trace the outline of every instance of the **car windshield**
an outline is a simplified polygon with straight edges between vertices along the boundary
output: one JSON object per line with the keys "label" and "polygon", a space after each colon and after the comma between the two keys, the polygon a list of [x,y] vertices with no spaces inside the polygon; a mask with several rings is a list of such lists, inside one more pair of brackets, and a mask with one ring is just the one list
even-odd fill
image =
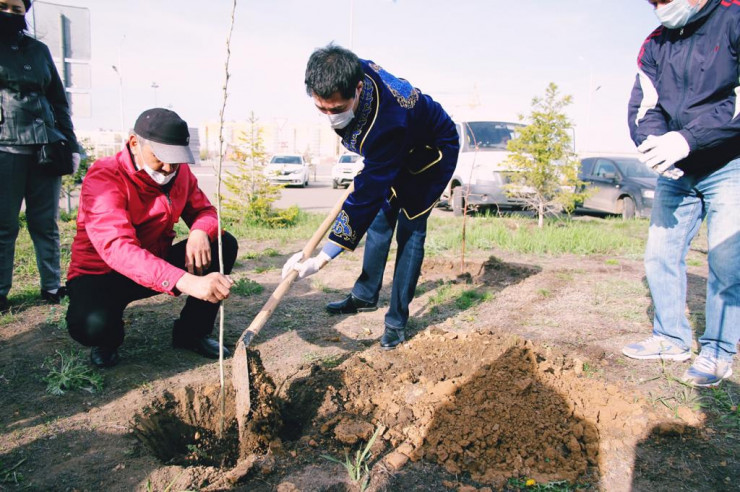
{"label": "car windshield", "polygon": [[269,163],[274,164],[288,164],[299,165],[301,164],[301,160],[300,156],[274,156]]}
{"label": "car windshield", "polygon": [[516,130],[519,125],[514,123],[490,121],[480,121],[476,122],[468,122],[464,124],[465,130],[465,148],[472,150],[476,149],[485,151],[498,150],[506,150],[508,141],[516,136]]}
{"label": "car windshield", "polygon": [[657,177],[657,173],[648,168],[645,164],[641,163],[637,158],[629,158],[627,159],[613,159],[618,165],[624,176],[628,177],[649,178],[653,178]]}
{"label": "car windshield", "polygon": [[345,154],[347,155],[342,155],[339,160],[339,163],[354,163],[358,160],[360,156],[359,155]]}

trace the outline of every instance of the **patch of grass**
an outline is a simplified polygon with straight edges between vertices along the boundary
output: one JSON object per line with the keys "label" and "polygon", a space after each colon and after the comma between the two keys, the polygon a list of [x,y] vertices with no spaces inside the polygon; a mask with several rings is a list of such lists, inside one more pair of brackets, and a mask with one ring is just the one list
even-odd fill
{"label": "patch of grass", "polygon": [[44,361],[44,366],[49,368],[49,373],[41,379],[47,383],[47,392],[53,395],[63,395],[65,392],[80,389],[93,393],[102,390],[103,384],[103,379],[102,375],[86,365],[85,360],[80,352],[67,352],[57,351],[58,361],[48,358]]}
{"label": "patch of grass", "polygon": [[463,291],[455,301],[456,307],[461,310],[466,310],[482,302],[489,300],[494,296],[489,292],[481,292],[473,289]]}
{"label": "patch of grass", "polygon": [[322,367],[327,368],[334,368],[340,365],[343,360],[343,356],[339,355],[331,355],[321,359],[321,363]]}
{"label": "patch of grass", "polygon": [[706,265],[704,261],[692,258],[690,258],[686,260],[686,264],[689,266],[694,266],[698,267]]}
{"label": "patch of grass", "polygon": [[247,278],[240,278],[232,285],[231,290],[235,294],[246,297],[259,294],[263,292],[264,287],[260,284]]}
{"label": "patch of grass", "polygon": [[371,458],[370,450],[378,436],[386,427],[379,425],[368,442],[364,447],[357,450],[354,459],[351,459],[345,451],[345,460],[341,461],[329,455],[322,455],[322,457],[330,461],[341,464],[346,468],[351,482],[358,487],[361,492],[364,492],[368,486],[370,477],[369,462]]}
{"label": "patch of grass", "polygon": [[337,293],[341,291],[334,288],[329,287],[320,280],[314,278],[311,283],[312,288],[323,293]]}
{"label": "patch of grass", "polygon": [[274,257],[282,255],[280,252],[273,248],[266,248],[265,250],[259,251],[249,251],[240,257],[241,259],[248,260],[252,260],[261,258],[266,257]]}
{"label": "patch of grass", "polygon": [[455,297],[460,289],[459,287],[453,284],[449,283],[445,283],[440,285],[433,294],[431,294],[428,302],[432,307],[439,306],[448,302]]}
{"label": "patch of grass", "polygon": [[597,376],[601,371],[601,368],[588,362],[584,362],[582,367],[584,375],[589,378],[593,378]]}
{"label": "patch of grass", "polygon": [[46,318],[46,324],[50,325],[60,330],[67,330],[67,325],[65,316],[69,303],[69,297],[63,297],[59,305],[51,306]]}
{"label": "patch of grass", "polygon": [[9,311],[4,314],[0,315],[0,326],[11,324],[16,321],[17,317],[12,311]]}
{"label": "patch of grass", "polygon": [[267,257],[274,257],[279,256],[282,254],[280,252],[272,248],[267,248],[262,252],[262,256]]}
{"label": "patch of grass", "polygon": [[[478,250],[485,251],[494,248],[528,254],[542,254],[555,255],[570,254],[585,255],[598,254],[623,256],[629,254],[643,256],[648,225],[647,220],[623,221],[619,219],[608,219],[597,221],[583,221],[567,219],[549,219],[541,230],[536,225],[536,219],[525,217],[474,216],[468,218],[466,234],[466,248],[470,251]],[[430,232],[425,247],[431,256],[459,250],[462,240],[462,230],[460,218],[438,217],[430,217]]]}
{"label": "patch of grass", "polygon": [[288,227],[271,227],[254,223],[239,222],[237,223],[225,222],[225,229],[238,238],[247,238],[251,240],[261,241],[266,240],[277,241],[278,243],[287,245],[291,244],[298,238],[303,238],[307,240],[319,226],[325,217],[323,214],[315,213],[309,213],[300,211],[297,216],[295,221],[295,225]]}
{"label": "patch of grass", "polygon": [[717,417],[718,421],[718,426],[722,428],[740,431],[740,409],[738,405],[738,399],[737,395],[733,395],[729,385],[724,385],[708,389],[707,393],[700,398],[700,402],[701,408]]}
{"label": "patch of grass", "polygon": [[[20,228],[15,245],[13,277],[13,288],[9,294],[8,298],[12,306],[32,304],[39,300],[39,277],[34,249],[27,227],[25,213],[21,213],[19,218]],[[76,224],[74,220],[59,220],[61,278],[65,278],[70,259],[70,247],[76,231]]]}
{"label": "patch of grass", "polygon": [[505,490],[522,490],[541,491],[568,492],[590,487],[585,484],[584,485],[578,484],[574,486],[570,485],[567,481],[554,481],[546,483],[538,483],[533,479],[524,477],[526,478],[512,478],[508,479]]}
{"label": "patch of grass", "polygon": [[545,298],[551,297],[552,293],[549,289],[543,288],[541,288],[537,290],[537,293],[540,297]]}
{"label": "patch of grass", "polygon": [[0,484],[12,484],[19,485],[24,478],[17,470],[26,460],[25,457],[15,464],[6,467],[2,461],[0,461]]}
{"label": "patch of grass", "polygon": [[620,263],[618,259],[608,259],[604,261],[606,265],[619,265]]}

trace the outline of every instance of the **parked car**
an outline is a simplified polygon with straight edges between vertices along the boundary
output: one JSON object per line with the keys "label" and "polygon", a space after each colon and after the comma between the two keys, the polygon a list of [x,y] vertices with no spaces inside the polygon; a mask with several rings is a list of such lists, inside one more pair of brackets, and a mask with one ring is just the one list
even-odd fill
{"label": "parked car", "polygon": [[332,166],[331,172],[332,182],[332,186],[335,190],[340,186],[347,188],[354,178],[364,167],[364,163],[361,156],[353,153],[345,153],[339,156],[337,163]]}
{"label": "parked car", "polygon": [[643,164],[635,157],[603,156],[597,156],[582,159],[579,178],[586,183],[584,188],[591,193],[582,203],[577,205],[576,210],[581,211],[596,212],[621,215],[626,219],[631,219],[637,216],[642,217],[650,217],[658,175]]}
{"label": "parked car", "polygon": [[441,205],[447,205],[457,215],[461,215],[466,207],[514,207],[522,204],[507,196],[504,187],[508,183],[507,174],[508,170],[502,164],[510,154],[507,150],[507,142],[514,137],[521,124],[498,121],[461,121],[456,123],[460,139],[460,151],[456,168],[441,201]]}
{"label": "parked car", "polygon": [[309,164],[305,161],[302,155],[296,154],[280,154],[273,156],[265,168],[264,172],[266,177],[271,183],[276,184],[297,185],[303,187],[307,187],[309,182],[310,170]]}

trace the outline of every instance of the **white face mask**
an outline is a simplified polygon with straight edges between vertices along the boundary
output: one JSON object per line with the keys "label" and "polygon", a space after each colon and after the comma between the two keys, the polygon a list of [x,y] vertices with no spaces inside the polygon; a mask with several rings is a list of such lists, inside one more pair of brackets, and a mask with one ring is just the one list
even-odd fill
{"label": "white face mask", "polygon": [[358,90],[352,100],[353,102],[348,110],[344,112],[336,114],[327,114],[330,124],[333,129],[342,129],[349,125],[350,122],[354,119],[355,115],[353,110],[354,102],[359,96],[360,91]]}
{"label": "white face mask", "polygon": [[160,172],[154,170],[149,167],[146,163],[141,152],[140,148],[137,144],[137,152],[140,159],[142,163],[142,167],[145,171],[157,184],[161,186],[165,185],[171,181],[176,175],[176,171],[169,174],[164,174]]}
{"label": "white face mask", "polygon": [[331,127],[335,129],[342,129],[349,125],[354,117],[354,113],[351,107],[350,109],[344,112],[336,114],[327,114]]}
{"label": "white face mask", "polygon": [[680,28],[686,25],[691,18],[700,10],[699,1],[695,5],[691,5],[688,0],[674,0],[669,3],[662,5],[655,9],[655,13],[661,24],[670,29]]}

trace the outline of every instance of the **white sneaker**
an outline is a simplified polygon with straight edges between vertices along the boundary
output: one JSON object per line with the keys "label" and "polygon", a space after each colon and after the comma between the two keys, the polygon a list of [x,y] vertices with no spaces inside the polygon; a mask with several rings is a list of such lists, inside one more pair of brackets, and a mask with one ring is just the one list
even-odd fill
{"label": "white sneaker", "polygon": [[729,378],[732,374],[732,361],[718,358],[706,355],[699,355],[695,360],[692,365],[683,375],[681,380],[693,386],[700,387],[713,387],[719,385],[723,379]]}
{"label": "white sneaker", "polygon": [[688,359],[692,356],[690,350],[683,349],[664,337],[654,335],[649,338],[640,342],[627,345],[622,349],[622,353],[626,356],[635,359],[657,359],[683,361]]}

